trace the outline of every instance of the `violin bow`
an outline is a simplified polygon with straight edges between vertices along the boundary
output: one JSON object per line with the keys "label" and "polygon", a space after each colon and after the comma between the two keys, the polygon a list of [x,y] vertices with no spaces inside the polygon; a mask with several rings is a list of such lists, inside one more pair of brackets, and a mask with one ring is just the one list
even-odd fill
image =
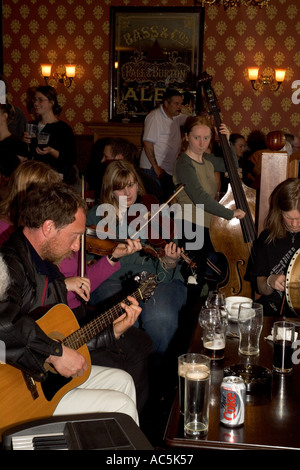
{"label": "violin bow", "polygon": [[[80,271],[80,275],[81,277],[85,277],[86,275],[86,260],[85,241],[85,233],[81,235],[81,258]],[[85,186],[84,175],[82,175],[82,197],[85,201]]]}
{"label": "violin bow", "polygon": [[154,217],[156,217],[169,203],[183,190],[185,186],[185,184],[181,184],[174,193],[174,194],[171,195],[167,201],[163,203],[153,215],[130,237],[133,239],[142,231],[142,229],[148,225]]}

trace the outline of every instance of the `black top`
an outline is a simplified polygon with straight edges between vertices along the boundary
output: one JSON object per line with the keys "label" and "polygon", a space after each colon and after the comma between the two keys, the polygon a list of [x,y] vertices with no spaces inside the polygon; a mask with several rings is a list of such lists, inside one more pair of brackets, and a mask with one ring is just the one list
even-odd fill
{"label": "black top", "polygon": [[[45,155],[38,155],[35,150],[37,144],[36,140],[32,142],[33,152],[33,160],[42,161],[48,164],[57,171],[65,176],[67,176],[72,167],[76,162],[76,146],[75,139],[72,128],[66,123],[64,121],[58,120],[58,121],[45,125],[41,131],[50,134],[48,145],[52,148],[59,151],[59,157],[55,158],[49,154]],[[33,122],[34,124],[38,124],[38,122]]]}
{"label": "black top", "polygon": [[[251,281],[256,283],[257,276],[265,276],[267,277],[273,274],[286,274],[288,268],[292,258],[297,250],[300,246],[300,233],[292,234],[288,232],[286,237],[282,239],[276,239],[275,242],[265,243],[269,232],[265,229],[253,244],[253,262],[249,261],[248,269],[248,273]],[[264,315],[279,315],[283,300],[284,292],[274,290],[272,294],[268,296],[262,296],[257,300],[264,305]],[[283,313],[290,316],[293,314],[285,302]]]}

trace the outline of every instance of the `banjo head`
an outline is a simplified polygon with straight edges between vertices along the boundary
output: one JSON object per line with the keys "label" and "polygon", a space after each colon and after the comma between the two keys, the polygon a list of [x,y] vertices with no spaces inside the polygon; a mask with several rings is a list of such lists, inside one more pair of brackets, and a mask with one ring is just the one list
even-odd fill
{"label": "banjo head", "polygon": [[290,262],[286,275],[286,296],[287,302],[290,308],[296,315],[300,316],[300,247],[295,253]]}

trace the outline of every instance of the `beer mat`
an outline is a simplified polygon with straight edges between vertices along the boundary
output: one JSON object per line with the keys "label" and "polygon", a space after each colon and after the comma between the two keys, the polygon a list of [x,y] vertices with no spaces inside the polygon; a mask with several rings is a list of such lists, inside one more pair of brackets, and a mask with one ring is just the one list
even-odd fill
{"label": "beer mat", "polygon": [[262,366],[256,365],[252,365],[236,364],[224,368],[224,376],[235,376],[240,377],[243,379],[246,386],[246,392],[249,393],[264,391],[269,387],[271,387],[272,381],[272,373],[269,369]]}

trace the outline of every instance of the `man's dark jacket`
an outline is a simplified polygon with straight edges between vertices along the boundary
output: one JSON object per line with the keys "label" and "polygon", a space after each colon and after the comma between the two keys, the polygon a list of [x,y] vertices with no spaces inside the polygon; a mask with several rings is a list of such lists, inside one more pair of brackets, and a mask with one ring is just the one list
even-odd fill
{"label": "man's dark jacket", "polygon": [[[48,337],[36,323],[36,313],[38,309],[43,315],[46,310],[59,303],[67,304],[67,292],[64,277],[55,265],[42,261],[20,229],[12,234],[9,239],[0,249],[4,261],[7,265],[10,277],[10,284],[3,299],[0,299],[0,339],[4,342],[6,349],[6,362],[28,373],[36,380],[41,381],[46,378],[47,372],[44,367],[45,360],[51,355],[62,356],[62,344]],[[97,347],[114,347],[116,342],[111,325],[97,336]],[[44,291],[47,292],[46,302],[42,302]],[[49,280],[48,288],[44,289],[47,276]]]}

